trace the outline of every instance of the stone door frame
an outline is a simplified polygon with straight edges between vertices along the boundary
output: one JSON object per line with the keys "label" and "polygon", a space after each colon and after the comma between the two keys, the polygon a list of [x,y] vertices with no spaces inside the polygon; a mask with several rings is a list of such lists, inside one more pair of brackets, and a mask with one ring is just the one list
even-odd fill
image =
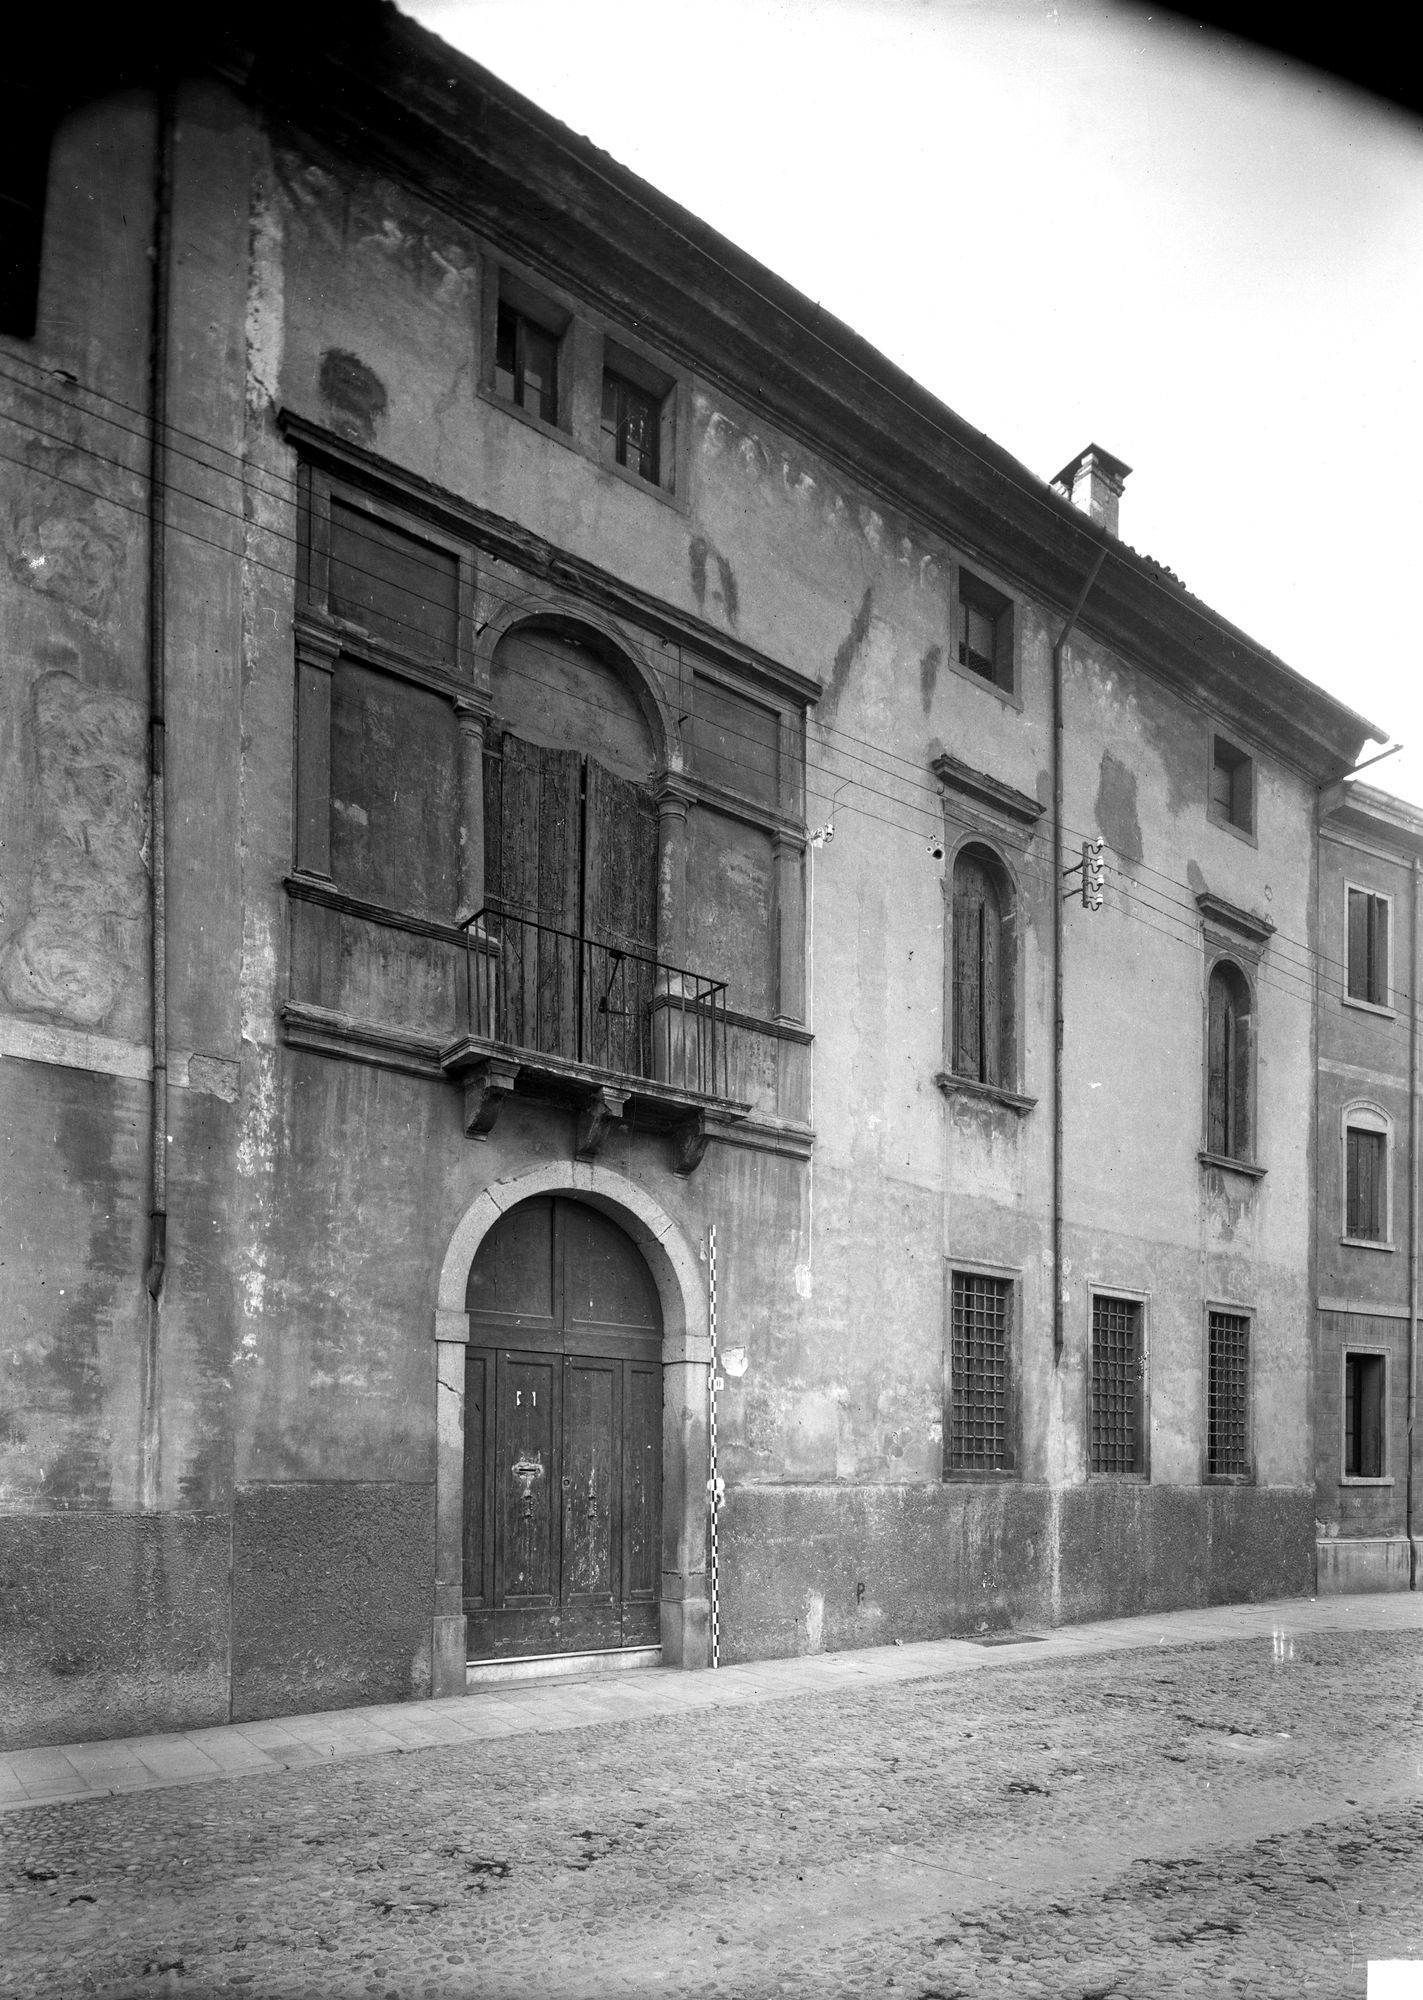
{"label": "stone door frame", "polygon": [[657,1289],[663,1317],[663,1465],[660,1618],[664,1666],[704,1668],[711,1657],[706,1568],[706,1501],[709,1466],[707,1395],[711,1355],[706,1288],[700,1261],[677,1223],[643,1187],[595,1162],[554,1163],[509,1175],[487,1186],[469,1205],[451,1236],[441,1267],[434,1321],[436,1351],[436,1552],[432,1639],[432,1696],[450,1696],[466,1691],[466,1622],[463,1610],[464,1356],[470,1337],[465,1295],[471,1266],[485,1236],[507,1210],[535,1195],[562,1195],[585,1201],[606,1213],[637,1245]]}

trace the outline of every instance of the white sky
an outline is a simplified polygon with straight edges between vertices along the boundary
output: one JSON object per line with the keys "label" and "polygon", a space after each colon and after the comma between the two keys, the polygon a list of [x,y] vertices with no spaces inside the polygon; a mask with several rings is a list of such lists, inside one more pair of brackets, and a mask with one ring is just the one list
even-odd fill
{"label": "white sky", "polygon": [[702,218],[855,328],[950,406],[1045,478],[1093,439],[1134,466],[1122,506],[1123,539],[1168,565],[1197,595],[1408,746],[1369,777],[1423,806],[1423,655],[1415,581],[1423,518],[1418,477],[1423,266],[1423,123],[1313,70],[1116,0],[585,0],[403,0],[409,13]]}

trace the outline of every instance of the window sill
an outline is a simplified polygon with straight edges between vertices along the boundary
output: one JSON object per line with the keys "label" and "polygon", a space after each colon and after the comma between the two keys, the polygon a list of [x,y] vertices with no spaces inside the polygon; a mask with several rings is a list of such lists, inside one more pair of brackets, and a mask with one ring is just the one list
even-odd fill
{"label": "window sill", "polygon": [[1342,1005],[1353,1010],[1364,1012],[1388,1020],[1398,1019],[1397,1010],[1387,1005],[1369,1002],[1357,997],[1344,994],[1341,998]]}
{"label": "window sill", "polygon": [[493,389],[484,389],[481,393],[492,406],[517,419],[542,435],[562,444],[578,449],[579,442],[570,428],[559,422],[551,422]]}
{"label": "window sill", "polygon": [[1198,1154],[1198,1160],[1204,1166],[1238,1174],[1251,1179],[1262,1179],[1268,1171],[1265,1167],[1256,1163],[1201,1150]]}
{"label": "window sill", "polygon": [[1037,1099],[944,1071],[935,1073],[934,1083],[946,1097],[960,1096],[996,1104],[1023,1116],[1036,1107]]}
{"label": "window sill", "polygon": [[997,1484],[1021,1481],[1021,1475],[1015,1467],[996,1470],[952,1467],[944,1470],[941,1475],[941,1482],[946,1485]]}
{"label": "window sill", "polygon": [[1150,1484],[1150,1475],[1146,1472],[1114,1472],[1090,1470],[1087,1475],[1089,1483],[1098,1482]]}
{"label": "window sill", "polygon": [[1342,1246],[1359,1248],[1375,1252],[1394,1254],[1396,1247],[1393,1243],[1372,1239],[1359,1239],[1341,1235],[1340,1241]]}
{"label": "window sill", "polygon": [[961,664],[950,651],[944,663],[963,681],[997,698],[1001,704],[1021,712],[1024,706],[1022,696],[1015,688],[1007,687]]}
{"label": "window sill", "polygon": [[1217,812],[1208,810],[1208,822],[1252,847],[1258,848],[1259,842],[1256,833],[1252,830],[1244,828]]}
{"label": "window sill", "polygon": [[1353,1488],[1357,1487],[1370,1488],[1392,1488],[1395,1484],[1394,1476],[1378,1477],[1369,1477],[1353,1475],[1341,1475],[1338,1482],[1341,1488]]}
{"label": "window sill", "polygon": [[646,479],[634,469],[620,465],[604,451],[595,453],[596,462],[602,470],[635,489],[683,512],[687,511],[685,503],[675,489],[663,484],[661,480],[655,482]]}
{"label": "window sill", "polygon": [[1201,1481],[1204,1486],[1217,1487],[1242,1487],[1254,1485],[1255,1481],[1253,1471],[1240,1473],[1206,1473]]}

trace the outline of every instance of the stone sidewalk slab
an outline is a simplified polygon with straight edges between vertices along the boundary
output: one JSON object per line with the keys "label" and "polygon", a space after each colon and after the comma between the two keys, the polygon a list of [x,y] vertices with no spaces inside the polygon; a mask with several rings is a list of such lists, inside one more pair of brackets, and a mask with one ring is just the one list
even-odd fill
{"label": "stone sidewalk slab", "polygon": [[288,1716],[179,1732],[0,1752],[0,1813],[55,1803],[419,1750],[524,1733],[547,1734],[622,1721],[922,1679],[1126,1650],[1257,1639],[1274,1647],[1306,1632],[1423,1630],[1423,1593],[1393,1593],[1192,1609],[1050,1629],[1022,1642],[987,1645],[970,1640],[946,1639],[749,1663],[689,1674],[652,1668],[631,1674],[491,1685],[462,1697]]}

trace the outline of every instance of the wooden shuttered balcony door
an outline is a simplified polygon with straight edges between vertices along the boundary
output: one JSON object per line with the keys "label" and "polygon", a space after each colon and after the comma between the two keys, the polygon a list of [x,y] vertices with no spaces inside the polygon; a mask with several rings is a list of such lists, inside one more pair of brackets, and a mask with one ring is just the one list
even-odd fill
{"label": "wooden shuttered balcony door", "polygon": [[955,1075],[993,1086],[1005,1084],[1003,1057],[1002,912],[998,890],[983,862],[971,853],[960,856],[955,868],[953,899],[953,1065]]}
{"label": "wooden shuttered balcony door", "polygon": [[650,1076],[654,974],[657,940],[657,812],[650,790],[576,750],[543,746],[506,731],[485,757],[486,901],[496,928],[501,914],[513,919],[499,945],[500,1040],[623,1075]]}
{"label": "wooden shuttered balcony door", "polygon": [[511,1209],[487,1236],[472,1267],[467,1294],[470,1340],[466,1353],[463,1592],[471,1659],[500,1659],[652,1646],[659,1640],[662,1426],[661,1313],[655,1287],[635,1244],[605,1214],[577,1201],[542,1196]]}

